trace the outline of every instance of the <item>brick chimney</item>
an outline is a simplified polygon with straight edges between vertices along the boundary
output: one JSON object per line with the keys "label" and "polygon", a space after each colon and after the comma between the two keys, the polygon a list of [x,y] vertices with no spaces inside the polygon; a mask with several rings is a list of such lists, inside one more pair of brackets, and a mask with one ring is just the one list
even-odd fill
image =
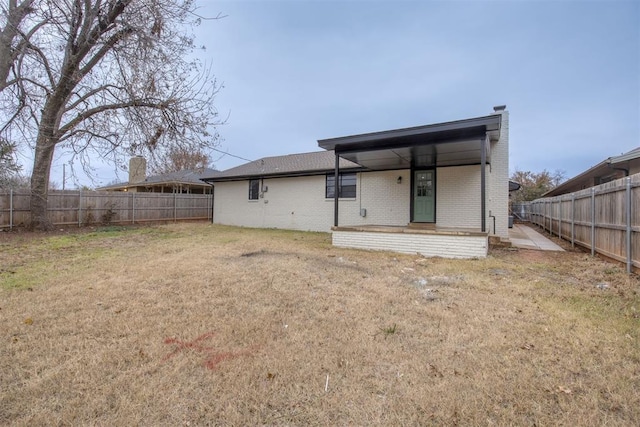
{"label": "brick chimney", "polygon": [[146,178],[146,159],[141,156],[131,157],[129,164],[129,184],[134,184],[144,182]]}

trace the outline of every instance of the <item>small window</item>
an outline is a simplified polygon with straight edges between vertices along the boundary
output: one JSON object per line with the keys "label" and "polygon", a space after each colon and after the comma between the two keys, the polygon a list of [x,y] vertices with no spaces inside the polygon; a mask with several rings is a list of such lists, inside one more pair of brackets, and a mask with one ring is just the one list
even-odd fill
{"label": "small window", "polygon": [[258,200],[259,196],[260,180],[258,179],[251,179],[249,182],[249,200]]}
{"label": "small window", "polygon": [[[339,174],[339,198],[356,198],[356,187],[357,179],[355,173],[350,173],[346,174]],[[326,176],[326,198],[334,198],[335,192],[335,177],[334,173]]]}

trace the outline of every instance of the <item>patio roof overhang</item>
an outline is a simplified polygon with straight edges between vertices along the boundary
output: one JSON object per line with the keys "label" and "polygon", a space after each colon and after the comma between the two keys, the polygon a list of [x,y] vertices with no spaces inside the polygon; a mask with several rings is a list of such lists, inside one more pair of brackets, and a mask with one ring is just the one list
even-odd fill
{"label": "patio roof overhang", "polygon": [[437,124],[350,136],[319,140],[318,145],[325,150],[334,150],[337,156],[351,161],[371,170],[407,169],[413,167],[453,166],[481,164],[484,147],[486,163],[491,163],[489,144],[485,144],[486,140],[495,141],[500,136],[501,114],[487,116]]}
{"label": "patio roof overhang", "polygon": [[[476,164],[480,165],[481,175],[480,191],[481,204],[480,215],[482,232],[486,232],[486,164],[491,162],[490,141],[497,141],[500,137],[502,114],[492,114],[492,115],[436,124],[335,138],[319,140],[318,144],[321,148],[335,151],[335,183],[339,178],[339,159],[343,158],[360,165],[369,170],[384,170],[471,165]],[[334,226],[338,227],[339,200],[338,191],[334,191]],[[496,112],[504,110],[505,106],[493,107]]]}

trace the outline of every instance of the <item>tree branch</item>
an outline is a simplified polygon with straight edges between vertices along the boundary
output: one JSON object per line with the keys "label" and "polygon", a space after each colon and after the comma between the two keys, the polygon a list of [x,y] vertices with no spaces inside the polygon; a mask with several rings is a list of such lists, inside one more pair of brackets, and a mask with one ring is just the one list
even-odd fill
{"label": "tree branch", "polygon": [[110,91],[111,88],[121,90],[125,88],[108,84],[99,87],[88,92],[82,95],[83,96],[77,95],[80,97],[76,101],[69,105],[65,109],[65,113],[71,111],[77,107],[84,102],[86,102],[93,96],[103,91],[108,91],[112,96],[116,96]]}
{"label": "tree branch", "polygon": [[162,110],[166,108],[171,102],[171,100],[162,102],[143,99],[134,99],[126,102],[107,104],[89,109],[79,114],[59,129],[57,133],[61,139],[67,139],[66,134],[81,122],[100,113],[107,111],[120,110],[134,107],[137,108],[148,108]]}

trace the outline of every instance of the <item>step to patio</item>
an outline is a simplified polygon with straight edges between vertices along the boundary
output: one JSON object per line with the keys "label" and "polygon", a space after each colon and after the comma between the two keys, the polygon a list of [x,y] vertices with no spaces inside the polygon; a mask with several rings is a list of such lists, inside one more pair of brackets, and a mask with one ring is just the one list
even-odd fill
{"label": "step to patio", "polygon": [[429,230],[435,230],[436,228],[436,224],[434,223],[409,223],[406,227],[410,229]]}
{"label": "step to patio", "polygon": [[508,248],[512,247],[512,243],[510,239],[501,237],[499,236],[489,236],[489,243],[490,247],[495,248]]}

